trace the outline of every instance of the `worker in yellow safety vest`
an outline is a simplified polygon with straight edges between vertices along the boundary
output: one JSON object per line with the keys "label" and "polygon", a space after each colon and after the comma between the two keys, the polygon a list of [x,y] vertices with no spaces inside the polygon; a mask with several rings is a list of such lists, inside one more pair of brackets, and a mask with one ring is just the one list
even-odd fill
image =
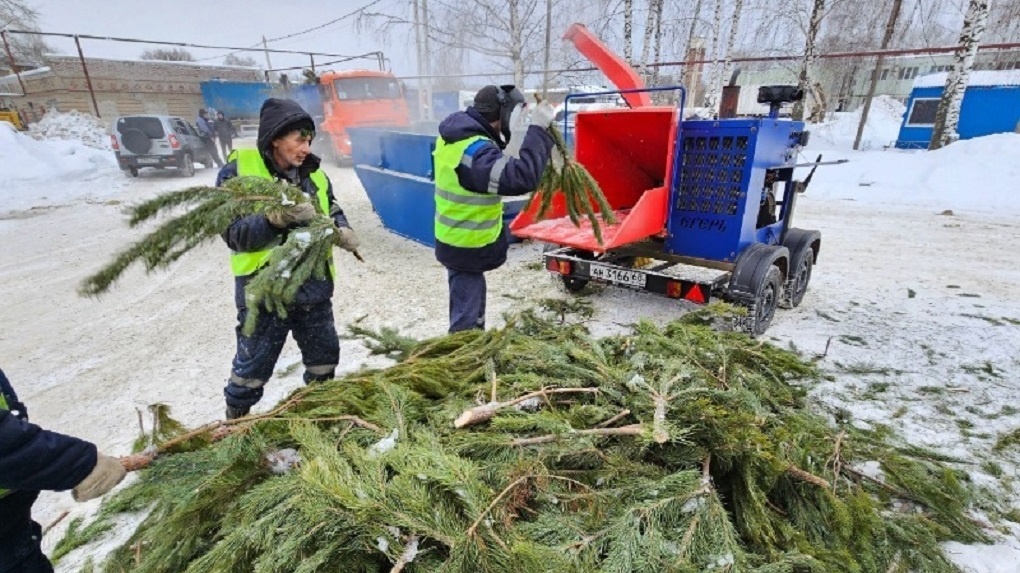
{"label": "worker in yellow safety vest", "polygon": [[511,138],[511,116],[526,103],[523,94],[512,85],[483,87],[476,95],[473,105],[450,115],[441,123],[434,153],[435,175],[435,256],[447,269],[449,289],[449,332],[484,328],[486,289],[484,273],[499,267],[506,261],[509,243],[508,232],[503,223],[503,197],[521,195],[534,191],[549,160],[554,143],[548,129],[554,119],[554,110],[548,102],[541,102],[531,112],[529,125],[516,158],[504,151]]}
{"label": "worker in yellow safety vest", "polygon": [[301,351],[305,383],[333,379],[339,359],[339,341],[334,322],[332,299],[334,288],[332,259],[330,276],[322,278],[311,277],[300,288],[284,319],[275,312],[260,312],[253,334],[246,336],[241,331],[248,312],[244,288],[270,259],[273,249],[283,244],[288,234],[310,222],[318,211],[331,216],[338,229],[340,247],[353,252],[358,247],[358,239],[335,199],[331,183],[320,167],[320,158],[310,152],[310,144],[315,134],[312,117],[292,100],[268,98],[261,108],[256,149],[238,149],[231,153],[227,164],[218,172],[217,185],[235,176],[251,176],[287,181],[300,187],[310,200],[268,216],[257,214],[236,219],[222,235],[231,250],[231,268],[235,278],[235,303],[238,309],[237,346],[230,377],[224,389],[227,419],[242,417],[262,398],[264,386],[271,376],[288,334],[292,334]]}
{"label": "worker in yellow safety vest", "polygon": [[41,490],[62,491],[71,489],[75,501],[87,501],[107,493],[125,477],[126,471],[119,460],[98,453],[95,445],[83,440],[43,429],[29,422],[26,408],[19,400],[4,373],[0,369],[0,573],[52,573],[53,568],[41,549],[42,530],[39,524],[32,520],[31,509]]}

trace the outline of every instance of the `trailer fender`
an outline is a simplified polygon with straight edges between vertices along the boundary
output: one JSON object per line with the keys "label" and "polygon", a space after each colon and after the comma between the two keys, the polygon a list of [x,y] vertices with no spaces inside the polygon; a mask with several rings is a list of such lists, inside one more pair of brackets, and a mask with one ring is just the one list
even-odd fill
{"label": "trailer fender", "polygon": [[792,262],[791,268],[795,268],[800,258],[808,246],[813,251],[814,261],[817,262],[819,254],[821,241],[821,233],[816,230],[809,230],[793,228],[789,230],[783,242],[783,246],[787,248],[790,254]]}
{"label": "trailer fender", "polygon": [[738,256],[732,273],[727,291],[728,298],[733,301],[750,304],[754,302],[759,285],[765,280],[772,266],[779,267],[784,283],[788,273],[790,252],[786,246],[768,245],[756,243],[749,246]]}

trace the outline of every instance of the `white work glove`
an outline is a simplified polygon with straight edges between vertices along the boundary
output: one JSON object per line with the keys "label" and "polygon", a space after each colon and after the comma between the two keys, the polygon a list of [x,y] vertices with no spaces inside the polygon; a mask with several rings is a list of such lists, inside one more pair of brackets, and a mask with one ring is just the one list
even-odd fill
{"label": "white work glove", "polygon": [[127,472],[119,460],[102,454],[98,454],[96,465],[92,472],[76,486],[72,490],[73,500],[80,502],[88,501],[103,495],[111,490],[125,478]]}
{"label": "white work glove", "polygon": [[544,101],[537,104],[531,113],[531,124],[546,129],[552,124],[555,116],[555,111],[552,105],[548,101]]}
{"label": "white work glove", "polygon": [[343,249],[351,252],[355,252],[360,244],[358,237],[352,229],[348,227],[338,227],[338,235],[337,246]]}
{"label": "white work glove", "polygon": [[293,224],[303,224],[312,220],[316,214],[316,208],[310,203],[299,203],[280,210],[272,212],[266,215],[267,220],[275,227],[280,228],[285,228]]}

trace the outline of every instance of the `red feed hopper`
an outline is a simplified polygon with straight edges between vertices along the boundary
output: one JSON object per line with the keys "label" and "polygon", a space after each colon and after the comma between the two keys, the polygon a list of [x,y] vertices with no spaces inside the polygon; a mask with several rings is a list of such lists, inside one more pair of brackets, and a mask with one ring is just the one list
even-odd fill
{"label": "red feed hopper", "polygon": [[529,209],[520,213],[509,227],[515,236],[596,252],[602,252],[656,235],[664,231],[667,213],[667,197],[666,182],[670,180],[678,115],[677,109],[669,107],[643,107],[635,109],[618,109],[581,112],[577,114],[575,128],[575,153],[577,161],[584,165],[599,184],[616,215],[617,223],[610,226],[601,221],[603,244],[598,244],[587,219],[578,228],[569,220],[561,195],[557,194],[544,221],[536,221],[537,202]]}

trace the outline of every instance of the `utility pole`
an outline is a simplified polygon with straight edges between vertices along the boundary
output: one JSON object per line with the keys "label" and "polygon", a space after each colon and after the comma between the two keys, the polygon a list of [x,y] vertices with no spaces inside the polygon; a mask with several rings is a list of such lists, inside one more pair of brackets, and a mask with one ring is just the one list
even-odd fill
{"label": "utility pole", "polygon": [[266,75],[267,83],[269,80],[269,70],[273,69],[270,58],[267,41],[264,35],[262,37],[262,41],[264,49],[264,52],[267,64],[267,71]]}
{"label": "utility pole", "polygon": [[[865,127],[876,90],[879,78],[884,62],[884,55],[880,54],[877,58],[876,64],[871,77],[869,88],[863,108],[861,117],[856,134],[853,146],[853,150],[859,150]],[[902,4],[902,0],[893,0],[893,4],[889,18],[886,25],[880,49],[883,51],[887,49],[894,33],[901,9]]]}
{"label": "utility pole", "polygon": [[414,33],[415,37],[417,74],[419,77],[417,86],[418,118],[424,120],[424,112],[423,108],[424,98],[423,80],[424,72],[422,48],[421,27],[420,17],[419,0],[412,0]]}
{"label": "utility pole", "polygon": [[422,12],[423,42],[423,59],[425,66],[425,77],[426,109],[425,119],[433,120],[433,83],[431,67],[431,58],[429,50],[429,39],[430,31],[427,0],[421,0]]}

